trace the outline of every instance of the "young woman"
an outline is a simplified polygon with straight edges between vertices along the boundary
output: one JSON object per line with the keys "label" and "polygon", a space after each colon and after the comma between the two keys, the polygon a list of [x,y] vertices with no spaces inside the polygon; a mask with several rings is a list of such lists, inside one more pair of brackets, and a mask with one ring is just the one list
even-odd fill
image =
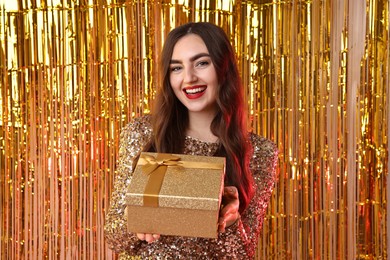
{"label": "young woman", "polygon": [[[193,259],[250,259],[254,257],[260,230],[276,177],[275,173],[277,150],[274,143],[253,133],[248,133],[246,126],[243,92],[233,49],[224,31],[219,27],[210,23],[189,23],[173,29],[167,37],[162,53],[162,87],[158,90],[154,114],[135,119],[123,129],[121,133],[118,168],[109,210],[106,217],[105,233],[107,241],[113,250],[121,253],[120,258],[124,259],[134,257],[158,259],[174,258]],[[125,198],[126,190],[131,180],[136,161],[141,151],[226,157],[226,173],[223,200],[224,207],[220,211],[218,239],[166,236],[158,234],[133,234],[126,231],[127,217]]]}

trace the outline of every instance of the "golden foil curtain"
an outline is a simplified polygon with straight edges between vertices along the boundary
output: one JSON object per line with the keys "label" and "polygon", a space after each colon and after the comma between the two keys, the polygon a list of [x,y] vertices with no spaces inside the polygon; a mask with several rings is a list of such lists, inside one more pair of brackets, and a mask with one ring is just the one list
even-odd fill
{"label": "golden foil curtain", "polygon": [[120,129],[133,117],[149,112],[154,93],[157,86],[159,53],[166,34],[175,26],[190,21],[212,21],[225,29],[236,49],[246,92],[251,126],[254,131],[275,141],[280,149],[278,172],[279,176],[260,238],[257,259],[387,259],[389,225],[387,182],[389,171],[389,95],[390,89],[389,0],[333,0],[247,1],[171,0],[151,1],[70,0],[34,1],[26,0],[10,1],[0,0],[0,200],[2,207],[0,214],[1,232],[0,259],[108,259],[116,257],[105,245],[103,232],[104,212],[108,205],[114,175]]}

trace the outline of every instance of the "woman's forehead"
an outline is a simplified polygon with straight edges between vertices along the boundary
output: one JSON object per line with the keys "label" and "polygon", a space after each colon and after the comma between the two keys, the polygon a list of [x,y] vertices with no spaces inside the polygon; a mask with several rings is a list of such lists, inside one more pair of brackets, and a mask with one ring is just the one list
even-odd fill
{"label": "woman's forehead", "polygon": [[205,43],[201,37],[195,34],[191,33],[186,35],[180,39],[178,41],[173,48],[172,59],[185,58],[190,59],[196,55],[200,53],[210,54]]}

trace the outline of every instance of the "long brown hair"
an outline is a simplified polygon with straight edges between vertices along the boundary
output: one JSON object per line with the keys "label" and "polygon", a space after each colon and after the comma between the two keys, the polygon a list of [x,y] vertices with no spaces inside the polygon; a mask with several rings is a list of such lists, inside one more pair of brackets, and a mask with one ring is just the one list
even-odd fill
{"label": "long brown hair", "polygon": [[233,49],[227,36],[221,28],[211,23],[187,23],[172,30],[168,35],[163,48],[161,57],[162,77],[162,87],[158,90],[152,119],[154,138],[148,148],[148,151],[176,153],[182,153],[188,121],[188,110],[176,97],[170,84],[170,62],[175,44],[184,36],[190,33],[196,34],[202,38],[208,50],[217,73],[219,84],[217,92],[217,101],[218,111],[211,124],[211,130],[219,139],[221,145],[214,156],[225,156],[227,164],[226,169],[225,185],[235,185],[239,191],[240,207],[240,212],[244,211],[253,195],[253,179],[249,169],[250,146],[246,124],[246,117],[244,106],[243,90]]}

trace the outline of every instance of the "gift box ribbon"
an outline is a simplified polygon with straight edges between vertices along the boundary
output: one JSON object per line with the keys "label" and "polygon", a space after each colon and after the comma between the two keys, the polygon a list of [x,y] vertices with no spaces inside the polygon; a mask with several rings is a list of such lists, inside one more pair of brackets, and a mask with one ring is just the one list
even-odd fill
{"label": "gift box ribbon", "polygon": [[158,207],[158,198],[166,172],[168,167],[198,168],[199,169],[218,169],[224,170],[224,164],[218,163],[201,162],[187,161],[182,161],[180,157],[175,156],[171,154],[158,153],[156,157],[146,154],[141,154],[141,155],[137,164],[142,166],[142,172],[150,177],[149,178],[144,190],[144,194],[143,199],[144,206]]}

